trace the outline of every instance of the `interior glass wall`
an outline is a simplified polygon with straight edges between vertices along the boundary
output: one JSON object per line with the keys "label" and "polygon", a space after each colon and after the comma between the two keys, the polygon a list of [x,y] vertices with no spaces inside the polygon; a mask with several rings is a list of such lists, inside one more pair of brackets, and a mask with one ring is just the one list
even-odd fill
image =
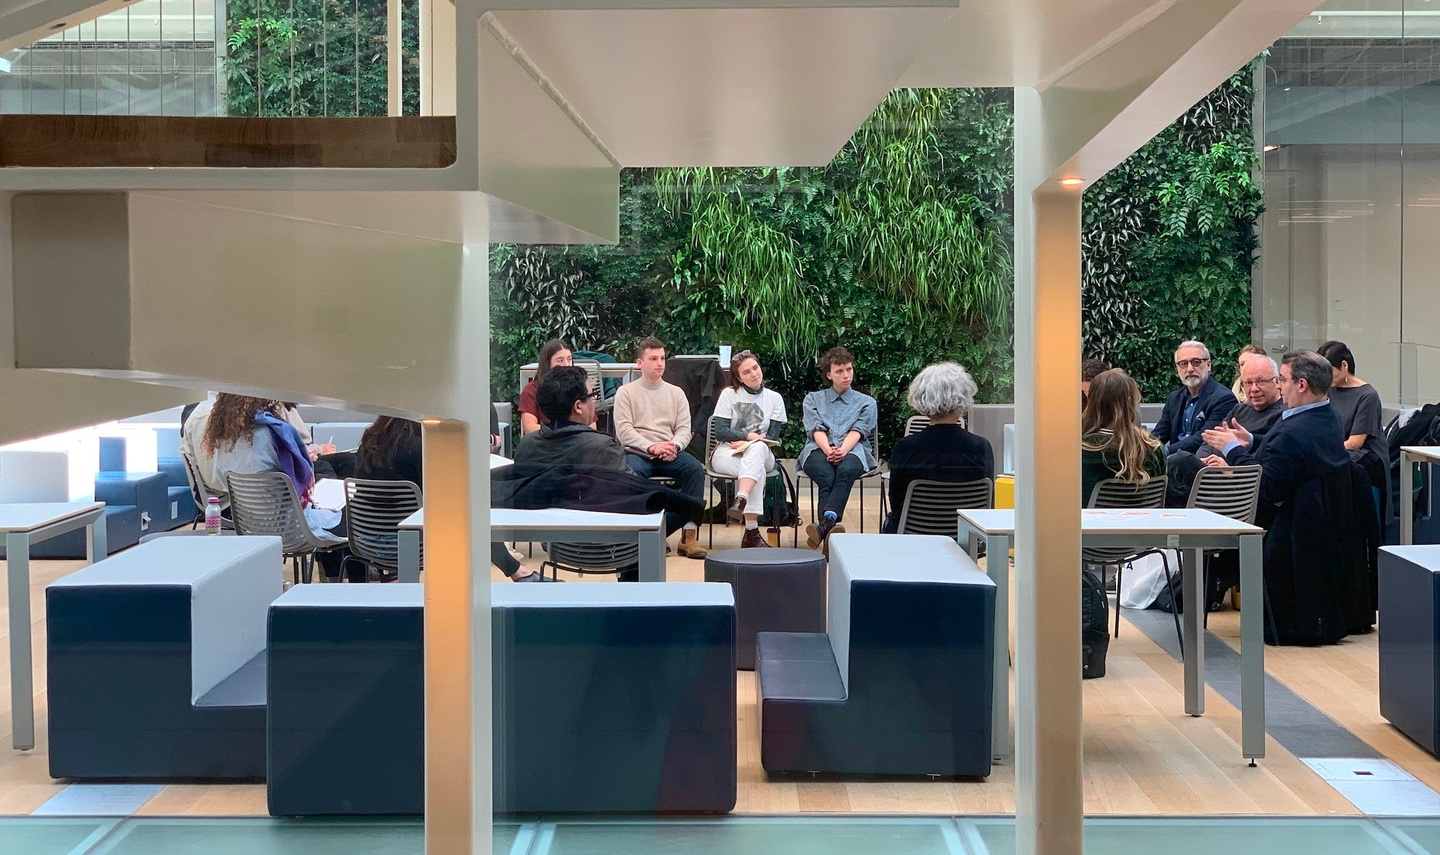
{"label": "interior glass wall", "polygon": [[126,8],[70,28],[7,54],[8,72],[0,74],[0,113],[205,116],[222,114],[223,99],[216,36],[217,5],[215,0],[139,0]]}
{"label": "interior glass wall", "polygon": [[1358,374],[1377,388],[1385,401],[1410,404],[1440,399],[1440,330],[1432,323],[1440,304],[1440,144],[1440,9],[1423,0],[1330,0],[1271,49],[1264,64],[1263,125],[1265,196],[1257,318],[1266,348],[1312,347],[1329,338],[1347,341],[1356,356]]}

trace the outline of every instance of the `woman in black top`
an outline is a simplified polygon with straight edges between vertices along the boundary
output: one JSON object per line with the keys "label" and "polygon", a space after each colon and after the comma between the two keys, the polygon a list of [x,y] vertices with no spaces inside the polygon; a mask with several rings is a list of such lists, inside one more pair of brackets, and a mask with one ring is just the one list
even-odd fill
{"label": "woman in black top", "polygon": [[[423,444],[420,424],[410,420],[381,416],[363,434],[356,453],[356,477],[363,479],[409,481],[423,488]],[[493,543],[491,561],[512,581],[537,582],[544,581],[536,572],[523,568],[502,543]]]}
{"label": "woman in black top", "polygon": [[1344,342],[1332,340],[1321,344],[1316,352],[1332,365],[1332,386],[1328,397],[1341,421],[1345,448],[1349,451],[1352,460],[1361,464],[1375,487],[1386,493],[1389,452],[1383,435],[1382,418],[1382,401],[1376,389],[1355,374],[1356,367],[1354,354]]}
{"label": "woman in black top", "polygon": [[889,493],[891,512],[882,525],[882,532],[896,533],[908,488],[914,480],[965,482],[994,477],[993,451],[987,439],[971,433],[958,423],[973,405],[977,386],[966,369],[957,363],[945,362],[929,366],[919,373],[909,386],[908,403],[915,412],[930,417],[930,425],[920,432],[897,441],[889,457],[890,486]]}

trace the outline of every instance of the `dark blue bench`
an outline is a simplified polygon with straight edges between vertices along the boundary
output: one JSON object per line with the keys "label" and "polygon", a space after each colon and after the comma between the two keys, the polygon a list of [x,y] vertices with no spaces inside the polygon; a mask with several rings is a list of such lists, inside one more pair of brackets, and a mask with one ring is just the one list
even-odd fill
{"label": "dark blue bench", "polygon": [[46,590],[50,775],[56,778],[203,779],[256,779],[265,775],[265,616],[270,603],[281,593],[281,545],[278,537],[164,538],[99,562],[52,583]]}
{"label": "dark blue bench", "polygon": [[830,540],[830,583],[826,633],[759,633],[757,649],[757,683],[762,765],[768,772],[801,771],[891,775],[926,774],[984,778],[991,770],[995,585],[949,537],[845,534]]}
{"label": "dark blue bench", "polygon": [[1433,755],[1440,752],[1440,545],[1382,546],[1378,556],[1379,611],[1383,617],[1379,625],[1379,697],[1382,716]]}
{"label": "dark blue bench", "polygon": [[[698,583],[531,586],[492,585],[494,672],[494,805],[496,812],[728,812],[736,799],[735,611],[730,586]],[[423,610],[421,585],[298,586],[273,603],[269,625],[270,683],[268,806],[271,815],[418,814],[423,811]]]}

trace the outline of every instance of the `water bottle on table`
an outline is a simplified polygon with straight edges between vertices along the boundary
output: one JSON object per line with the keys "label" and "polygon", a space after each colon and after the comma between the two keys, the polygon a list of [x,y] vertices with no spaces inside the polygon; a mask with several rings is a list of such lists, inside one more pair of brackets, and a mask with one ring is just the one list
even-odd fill
{"label": "water bottle on table", "polygon": [[205,530],[207,535],[220,535],[222,528],[222,519],[220,501],[217,497],[211,497],[206,500],[205,513]]}

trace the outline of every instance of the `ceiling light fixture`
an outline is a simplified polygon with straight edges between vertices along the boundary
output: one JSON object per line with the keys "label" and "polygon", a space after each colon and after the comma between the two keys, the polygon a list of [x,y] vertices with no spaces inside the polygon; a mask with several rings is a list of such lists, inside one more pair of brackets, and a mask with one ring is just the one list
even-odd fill
{"label": "ceiling light fixture", "polygon": [[1084,180],[1077,177],[1068,177],[1066,178],[1060,179],[1059,183],[1068,189],[1074,189],[1084,185]]}
{"label": "ceiling light fixture", "polygon": [[1280,146],[1277,144],[1267,144],[1263,146],[1263,151],[1268,153],[1277,150]]}
{"label": "ceiling light fixture", "polygon": [[62,21],[51,25],[50,30],[59,30],[63,29],[67,26],[67,22]]}

